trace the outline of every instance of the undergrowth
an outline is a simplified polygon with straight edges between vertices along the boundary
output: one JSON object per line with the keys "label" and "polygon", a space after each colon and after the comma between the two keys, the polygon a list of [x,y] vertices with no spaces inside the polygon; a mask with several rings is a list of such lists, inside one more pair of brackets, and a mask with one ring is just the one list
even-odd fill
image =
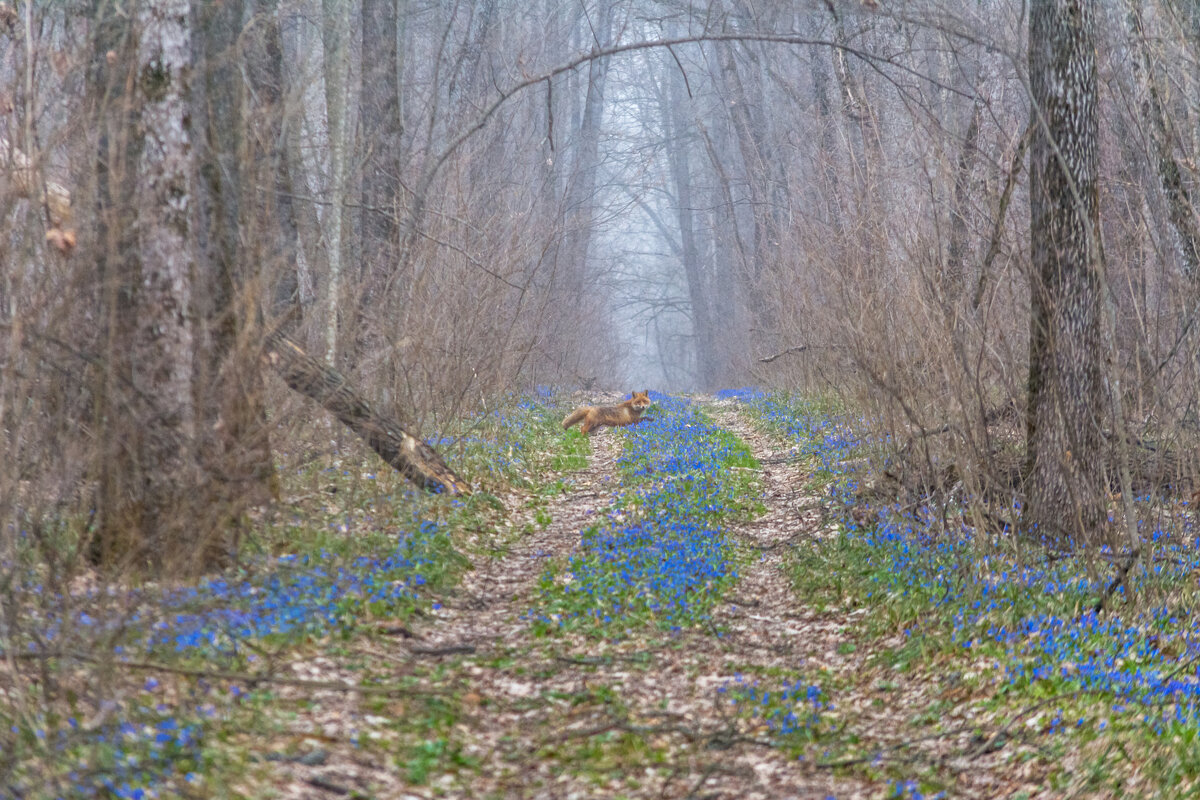
{"label": "undergrowth", "polygon": [[[805,400],[745,390],[730,392],[762,429],[788,439],[809,465],[836,523],[836,532],[796,547],[790,569],[797,594],[820,610],[867,608],[861,634],[878,640],[899,632],[904,640],[899,648],[880,648],[874,662],[883,673],[921,674],[952,691],[944,708],[968,706],[980,753],[998,751],[1002,759],[1037,759],[1055,791],[1191,797],[1200,774],[1200,620],[1194,614],[1200,553],[1191,538],[1176,531],[1143,530],[1143,536],[1155,541],[1156,558],[1149,570],[1132,569],[1119,586],[1109,587],[1125,552],[1062,553],[1002,537],[980,537],[957,515],[957,529],[926,508],[866,508],[857,495],[859,454],[854,421]],[[937,791],[951,784],[934,763],[895,783],[898,797]],[[863,770],[891,767],[891,775],[911,773],[911,752],[905,749],[877,751]],[[949,736],[956,726],[939,714],[913,722],[912,741],[930,736],[928,728]],[[841,741],[842,755],[872,755],[848,733]]]}
{"label": "undergrowth", "polygon": [[[331,449],[329,456],[281,470],[284,506],[247,520],[253,527],[236,568],[188,585],[107,586],[94,578],[79,579],[79,589],[65,596],[45,592],[38,571],[30,569],[10,592],[10,606],[26,609],[20,623],[0,626],[0,657],[22,665],[12,685],[0,690],[0,797],[158,797],[200,793],[220,795],[230,791],[220,774],[242,768],[229,763],[229,724],[248,725],[260,719],[250,701],[265,691],[254,677],[272,671],[271,663],[312,642],[342,639],[385,623],[392,628],[429,605],[431,595],[455,583],[467,562],[463,548],[484,547],[506,531],[515,489],[540,511],[545,495],[562,489],[555,473],[584,465],[587,439],[563,436],[558,422],[563,411],[549,391],[532,397],[514,398],[498,410],[462,421],[433,442],[477,490],[467,499],[425,495],[411,488],[357,441]],[[421,753],[412,753],[414,775],[422,770]]]}

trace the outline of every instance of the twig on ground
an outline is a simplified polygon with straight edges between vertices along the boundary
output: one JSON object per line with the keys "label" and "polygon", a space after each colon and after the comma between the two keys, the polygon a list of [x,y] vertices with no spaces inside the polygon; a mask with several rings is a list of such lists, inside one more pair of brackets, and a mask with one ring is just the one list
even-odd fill
{"label": "twig on ground", "polygon": [[342,796],[351,795],[351,789],[333,782],[319,776],[311,776],[304,778],[305,782],[321,790]]}
{"label": "twig on ground", "polygon": [[555,660],[563,663],[587,666],[601,666],[610,665],[617,662],[622,662],[643,664],[650,663],[653,659],[653,653],[649,651],[637,651],[632,653],[595,656],[574,657],[570,656],[555,656]]}
{"label": "twig on ground", "polygon": [[245,683],[249,688],[263,683],[322,691],[337,691],[376,696],[388,696],[401,695],[443,697],[447,692],[437,692],[396,685],[374,685],[354,684],[341,681],[322,681],[293,678],[265,673],[255,673],[183,667],[157,662],[115,659],[110,662],[84,653],[54,652],[50,653],[16,654],[18,658],[26,660],[55,658],[93,664],[111,663],[114,667],[122,667],[133,670],[159,672],[197,678]]}
{"label": "twig on ground", "polygon": [[465,643],[460,643],[441,646],[414,646],[409,648],[410,652],[416,655],[433,656],[438,656],[460,654],[472,654],[476,652],[476,645]]}

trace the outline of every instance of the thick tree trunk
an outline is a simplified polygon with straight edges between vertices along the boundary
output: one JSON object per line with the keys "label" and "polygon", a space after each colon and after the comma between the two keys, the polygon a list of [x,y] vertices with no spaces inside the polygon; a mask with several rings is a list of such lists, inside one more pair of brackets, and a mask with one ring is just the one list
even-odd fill
{"label": "thick tree trunk", "polygon": [[1106,517],[1102,423],[1109,411],[1102,370],[1105,355],[1103,333],[1103,288],[1099,267],[1097,76],[1094,39],[1094,4],[1088,0],[1036,0],[1031,7],[1029,41],[1032,102],[1031,186],[1032,310],[1031,316],[1027,469],[1028,496],[1023,522],[1029,534],[1061,544],[1087,545],[1093,543]]}
{"label": "thick tree trunk", "polygon": [[198,254],[196,291],[198,318],[206,322],[197,355],[197,408],[203,424],[198,427],[201,463],[205,468],[205,505],[210,515],[202,523],[210,543],[203,551],[212,559],[235,549],[232,542],[219,541],[216,535],[235,530],[245,506],[266,503],[273,493],[274,470],[269,443],[263,376],[249,342],[258,321],[261,286],[267,285],[252,265],[270,264],[264,253],[277,254],[261,210],[273,208],[259,196],[258,186],[272,186],[271,157],[257,148],[263,140],[250,134],[249,121],[264,122],[278,109],[246,107],[257,94],[243,90],[243,75],[250,73],[239,46],[243,16],[243,0],[230,0],[198,6],[194,51],[197,81],[192,108],[198,171],[194,207]]}
{"label": "thick tree trunk", "polygon": [[252,238],[271,258],[269,271],[262,284],[263,304],[276,314],[295,313],[297,321],[303,312],[300,282],[295,265],[299,257],[299,233],[294,196],[296,192],[284,135],[296,124],[284,125],[289,110],[284,107],[283,39],[279,18],[279,0],[246,0],[253,26],[243,34],[246,79],[249,91],[243,93],[241,113],[248,130],[243,168],[252,168],[251,179],[243,185],[243,208],[259,209]]}
{"label": "thick tree trunk", "polygon": [[418,486],[429,491],[466,495],[471,493],[470,485],[446,465],[438,453],[399,423],[380,414],[334,369],[315,360],[293,341],[281,333],[274,333],[268,340],[263,358],[284,380],[290,388],[317,402],[358,435],[389,464]]}
{"label": "thick tree trunk", "polygon": [[[95,0],[92,8],[93,36],[88,97],[94,102],[89,114],[98,132],[95,191],[96,284],[100,287],[97,318],[102,322],[96,345],[104,368],[97,371],[93,392],[96,399],[91,424],[97,435],[97,447],[91,471],[96,484],[97,531],[89,545],[90,560],[114,569],[136,541],[134,530],[126,521],[138,465],[129,425],[119,423],[132,417],[129,389],[132,385],[132,355],[129,348],[135,319],[134,290],[139,279],[135,227],[129,224],[137,142],[133,136],[136,108],[126,93],[132,84],[135,45],[126,34],[127,19],[102,0]],[[110,53],[118,54],[117,63],[129,66],[121,70],[110,69]]]}
{"label": "thick tree trunk", "polygon": [[[280,28],[281,62],[281,98],[297,98],[299,102],[284,107],[283,141],[285,165],[283,177],[289,182],[286,189],[296,224],[296,255],[289,278],[295,281],[296,303],[308,313],[315,313],[319,321],[317,282],[327,271],[327,252],[322,239],[322,227],[315,200],[318,192],[320,163],[312,164],[312,159],[306,157],[313,136],[307,128],[309,117],[305,109],[313,92],[309,87],[317,63],[312,53],[319,49],[308,25],[284,25],[280,17],[287,14],[286,7],[270,10]],[[319,330],[309,330],[315,346]],[[276,6],[279,0],[264,0]]]}
{"label": "thick tree trunk", "polygon": [[[121,119],[113,130],[117,141],[130,141],[128,153],[137,160],[122,166],[133,171],[131,198],[110,184],[101,201],[109,237],[106,267],[120,294],[127,296],[131,325],[111,319],[109,332],[116,373],[106,384],[102,403],[110,416],[100,423],[118,427],[125,438],[107,469],[123,473],[104,488],[99,533],[91,555],[110,570],[149,563],[180,569],[188,560],[181,522],[188,515],[183,510],[196,478],[194,446],[196,414],[192,391],[194,329],[191,305],[194,262],[189,207],[192,197],[192,138],[188,122],[190,11],[187,0],[156,0],[138,5],[133,106],[141,112],[138,120]],[[123,227],[136,231],[134,242],[119,238]],[[118,252],[120,246],[133,247],[133,252]],[[128,426],[115,425],[124,418]]]}

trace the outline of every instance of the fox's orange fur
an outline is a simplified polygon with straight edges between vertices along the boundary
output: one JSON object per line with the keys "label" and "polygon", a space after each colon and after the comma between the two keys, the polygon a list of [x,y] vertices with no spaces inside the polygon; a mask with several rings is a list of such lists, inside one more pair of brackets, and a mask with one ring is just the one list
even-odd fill
{"label": "fox's orange fur", "polygon": [[597,427],[606,426],[614,427],[635,424],[642,421],[642,416],[651,405],[647,390],[643,392],[633,392],[631,398],[617,405],[603,406],[582,406],[563,419],[563,426],[565,430],[582,420],[580,430],[587,435]]}

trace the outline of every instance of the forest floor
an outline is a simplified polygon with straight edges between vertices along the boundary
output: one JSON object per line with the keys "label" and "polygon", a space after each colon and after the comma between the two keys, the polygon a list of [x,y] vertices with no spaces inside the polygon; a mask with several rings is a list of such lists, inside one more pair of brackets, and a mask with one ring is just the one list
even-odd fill
{"label": "forest floor", "polygon": [[[10,769],[8,797],[503,798],[674,798],[1189,797],[1197,785],[1200,633],[1181,599],[1150,582],[1162,605],[1148,611],[1126,603],[1103,618],[1087,610],[1109,578],[1081,579],[1078,565],[1056,557],[1034,566],[979,553],[916,510],[901,518],[861,507],[848,464],[860,462],[859,444],[830,409],[744,390],[682,400],[658,395],[652,421],[587,437],[560,430],[563,400],[521,400],[461,433],[459,460],[482,487],[470,501],[421,497],[348,455],[290,478],[289,513],[261,519],[263,559],[241,566],[241,574],[166,593],[155,607],[144,592],[120,629],[150,628],[107,658],[68,658],[55,679],[57,702],[0,687],[0,775]],[[96,624],[95,594],[72,634],[71,651],[112,646],[113,628]],[[36,661],[0,664],[37,687]],[[1180,556],[1185,579],[1196,562]]]}
{"label": "forest floor", "polygon": [[[307,679],[350,682],[366,674],[405,678],[415,696],[378,701],[343,692],[280,688],[265,725],[275,731],[268,749],[277,755],[249,774],[240,789],[248,796],[535,798],[645,797],[714,798],[922,797],[911,763],[936,764],[936,782],[960,797],[1037,796],[1046,765],[1011,763],[1017,747],[1003,754],[980,752],[984,728],[968,724],[973,696],[932,665],[900,675],[879,654],[905,645],[900,633],[866,632],[867,607],[812,607],[796,592],[790,556],[797,543],[829,539],[838,533],[808,463],[797,457],[791,443],[759,431],[738,411],[736,402],[702,398],[696,404],[747,445],[760,466],[753,483],[762,504],[758,514],[730,525],[725,532],[741,564],[738,580],[700,626],[672,630],[644,624],[611,631],[539,631],[529,620],[548,564],[566,564],[580,547],[580,532],[614,503],[622,435],[609,430],[592,436],[589,462],[543,510],[544,528],[477,550],[459,585],[441,595],[432,611],[412,620],[400,638],[350,641],[341,655],[296,656],[292,669]],[[835,734],[810,731],[791,747],[778,747],[770,717],[757,713],[763,694],[778,693],[806,676],[817,679],[838,698],[820,724]]]}
{"label": "forest floor", "polygon": [[[583,633],[540,635],[528,620],[547,561],[566,562],[579,546],[581,531],[612,502],[620,435],[606,430],[592,437],[593,454],[586,469],[574,475],[570,491],[555,498],[548,509],[551,524],[495,553],[477,555],[458,590],[442,598],[439,609],[420,621],[392,653],[405,673],[419,676],[422,691],[443,692],[456,706],[444,740],[463,768],[420,776],[429,780],[429,788],[410,785],[413,769],[398,769],[382,750],[374,760],[361,748],[344,748],[320,765],[276,761],[268,781],[288,797],[315,797],[338,788],[373,796],[536,797],[860,797],[876,793],[868,781],[838,778],[771,747],[761,720],[739,718],[721,688],[734,686],[739,676],[788,674],[797,663],[819,664],[833,671],[858,671],[866,655],[847,647],[857,613],[815,613],[796,598],[781,562],[788,542],[798,536],[819,535],[820,513],[801,489],[807,482],[802,465],[787,462],[762,468],[763,515],[729,530],[738,547],[755,554],[734,590],[702,630],[669,631],[643,626],[607,640]],[[296,718],[289,731],[330,727],[363,711],[352,698],[329,696],[316,712]],[[728,409],[717,418],[750,439],[760,461],[781,458],[783,448],[752,432]],[[392,713],[413,713],[411,704]]]}

